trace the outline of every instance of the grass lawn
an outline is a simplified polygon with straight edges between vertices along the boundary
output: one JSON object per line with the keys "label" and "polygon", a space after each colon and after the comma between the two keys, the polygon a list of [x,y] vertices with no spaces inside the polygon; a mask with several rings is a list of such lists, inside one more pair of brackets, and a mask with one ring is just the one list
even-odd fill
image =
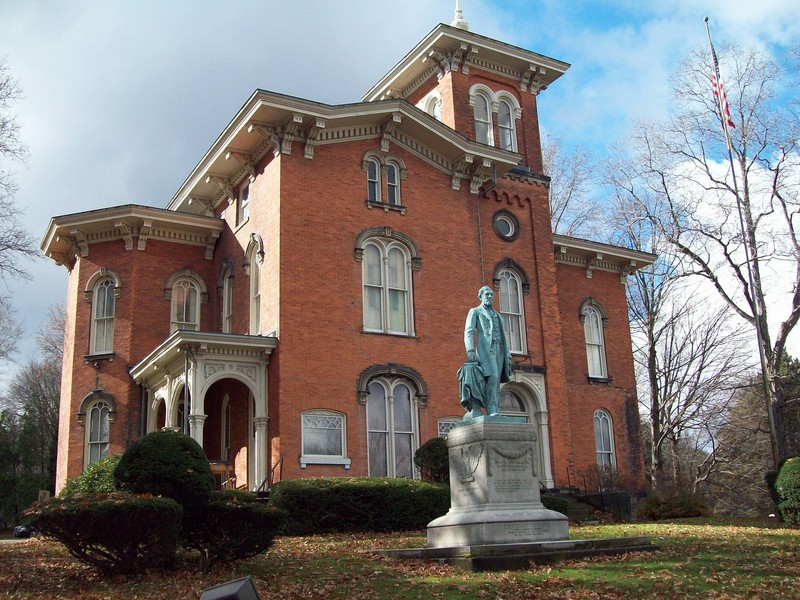
{"label": "grass lawn", "polygon": [[616,557],[582,559],[520,571],[495,573],[465,573],[451,567],[423,561],[380,558],[363,552],[373,547],[416,547],[425,545],[424,531],[402,534],[342,535],[282,538],[263,556],[231,565],[220,565],[204,577],[192,563],[174,572],[153,572],[103,581],[95,570],[72,559],[58,543],[37,539],[0,546],[0,598],[129,599],[197,599],[205,588],[245,575],[253,576],[262,599],[285,598],[409,599],[424,598],[626,598],[800,598],[800,530],[778,527],[774,520],[690,519],[666,523],[571,527],[571,538],[585,538],[647,535],[662,548],[654,553],[633,553]]}

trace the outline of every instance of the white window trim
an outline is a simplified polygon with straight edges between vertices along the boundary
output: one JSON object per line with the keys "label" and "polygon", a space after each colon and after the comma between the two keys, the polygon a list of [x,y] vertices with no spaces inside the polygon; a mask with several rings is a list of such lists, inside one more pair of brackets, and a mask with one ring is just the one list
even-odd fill
{"label": "white window trim", "polygon": [[[339,465],[344,466],[346,470],[349,470],[351,465],[351,459],[347,457],[346,415],[338,411],[322,409],[313,409],[301,412],[301,455],[299,459],[301,468],[305,468],[310,464]],[[341,419],[341,437],[342,455],[316,455],[304,453],[305,443],[305,427],[303,424],[303,419],[304,415],[334,416]]]}
{"label": "white window trim", "polygon": [[[499,294],[500,312],[505,322],[507,315],[512,315],[517,317],[519,321],[520,332],[520,349],[509,348],[512,354],[527,355],[527,340],[525,318],[525,311],[522,284],[522,278],[514,271],[506,268],[501,270],[496,277],[500,282],[500,289],[501,293]],[[517,293],[517,302],[519,306],[520,313],[512,313],[506,310],[507,306],[503,306],[506,301],[502,292],[503,288],[503,278],[513,278],[516,283]],[[506,326],[508,330],[507,333],[510,333],[511,320],[509,319]],[[507,341],[510,346],[510,336],[507,335]]]}
{"label": "white window trim", "polygon": [[593,416],[593,424],[599,420],[601,428],[606,425],[609,439],[609,450],[601,450],[597,449],[598,443],[596,432],[595,433],[596,462],[600,466],[609,466],[600,462],[600,455],[610,456],[610,466],[615,467],[616,463],[614,433],[613,420],[609,412],[603,409],[597,409]]}
{"label": "white window trim", "polygon": [[[371,328],[367,325],[365,308],[368,304],[368,298],[367,291],[368,287],[378,287],[373,285],[368,286],[366,282],[368,265],[366,260],[362,260],[362,300],[363,306],[362,311],[364,331],[407,336],[414,336],[413,294],[412,265],[411,254],[405,245],[396,241],[376,237],[367,239],[363,245],[365,252],[368,246],[373,245],[378,249],[381,262],[381,328]],[[389,283],[388,270],[389,252],[397,248],[402,253],[404,261],[406,286],[405,291],[405,297],[406,331],[391,330],[389,320]]]}
{"label": "white window trim", "polygon": [[[86,411],[84,467],[88,467],[94,462],[109,455],[108,451],[110,446],[111,428],[112,419],[110,417],[112,410],[111,404],[104,399],[100,399],[88,406]],[[102,404],[106,410],[105,415],[106,427],[108,434],[107,438],[103,440],[92,441],[91,437],[92,433],[92,412]],[[106,452],[93,460],[91,458],[91,450],[93,446],[101,445],[106,444]],[[102,408],[100,408],[101,416],[102,420]]]}
{"label": "white window trim", "polygon": [[369,400],[367,400],[367,418],[366,422],[367,436],[366,444],[367,456],[368,476],[382,476],[372,474],[369,470],[371,465],[369,435],[374,432],[379,433],[385,433],[387,437],[387,477],[397,477],[396,470],[396,456],[395,437],[397,433],[394,421],[394,404],[395,390],[399,385],[403,385],[409,390],[412,432],[400,432],[406,434],[410,433],[412,443],[411,454],[412,458],[411,463],[412,479],[420,479],[420,472],[413,460],[413,456],[419,448],[419,397],[415,386],[412,381],[401,377],[378,377],[370,381],[367,385],[367,390],[374,382],[383,388],[387,422],[386,423],[387,430],[370,430],[369,425]]}
{"label": "white window trim", "polygon": [[[604,330],[605,320],[600,310],[592,304],[588,304],[583,307],[582,314],[582,318],[584,329],[584,337],[586,352],[588,377],[596,379],[608,379],[608,370],[605,345]],[[594,372],[594,363],[592,351],[596,351],[599,359],[599,366],[600,372]],[[592,326],[596,326],[596,333],[599,339],[596,341],[590,341],[590,334]]]}
{"label": "white window trim", "polygon": [[[171,328],[171,332],[181,330],[199,331],[201,319],[201,291],[197,283],[194,279],[187,277],[182,277],[175,281],[172,287],[170,323]],[[196,298],[195,303],[195,315],[190,315],[195,317],[194,321],[189,320],[176,320],[176,303],[178,299],[175,291],[178,287],[182,287],[188,293],[189,289],[194,290]],[[187,316],[184,310],[183,317],[186,319]]]}
{"label": "white window trim", "polygon": [[[97,282],[94,287],[93,299],[91,307],[90,354],[94,355],[109,354],[113,353],[117,290],[114,280],[110,277],[106,277]],[[108,307],[108,301],[110,300],[112,304],[110,314],[105,314],[100,317],[97,313],[101,292],[105,298],[106,302],[105,306]],[[99,341],[99,330],[101,323],[104,327],[106,333],[103,337],[108,343],[102,347],[98,347]],[[105,328],[110,328],[110,335],[108,329]]]}

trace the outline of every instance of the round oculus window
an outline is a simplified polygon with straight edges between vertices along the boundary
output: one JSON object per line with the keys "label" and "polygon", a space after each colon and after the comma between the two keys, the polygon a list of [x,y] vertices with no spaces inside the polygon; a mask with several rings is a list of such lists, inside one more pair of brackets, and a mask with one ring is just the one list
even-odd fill
{"label": "round oculus window", "polygon": [[502,238],[506,240],[515,240],[519,232],[519,225],[517,219],[512,213],[505,211],[500,211],[494,215],[493,224],[495,232]]}

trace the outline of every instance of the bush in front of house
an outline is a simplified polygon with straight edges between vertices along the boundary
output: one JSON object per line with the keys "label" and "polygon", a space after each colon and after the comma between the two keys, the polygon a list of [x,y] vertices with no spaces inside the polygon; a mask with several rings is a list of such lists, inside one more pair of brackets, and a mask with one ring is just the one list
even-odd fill
{"label": "bush in front of house", "polygon": [[568,512],[570,507],[570,503],[567,499],[544,493],[541,496],[541,501],[545,508],[564,514]]}
{"label": "bush in front of house", "polygon": [[206,456],[200,445],[188,435],[170,431],[157,431],[144,436],[125,451],[114,471],[114,477],[120,489],[134,493],[165,496],[174,500],[186,509],[196,505],[205,503],[214,487],[214,479]]}
{"label": "bush in front of house", "polygon": [[446,485],[402,478],[382,478],[360,477],[356,478],[318,478],[282,481],[274,485],[270,493],[270,504],[286,512],[288,517],[285,533],[292,535],[304,535],[313,533],[401,531],[422,529],[432,520],[447,513],[450,507],[450,491]]}
{"label": "bush in front of house", "polygon": [[26,513],[35,529],[63,543],[73,556],[99,569],[104,575],[131,573],[154,567],[168,567],[173,563],[177,545],[182,512],[180,505],[171,499],[121,493],[105,494],[79,494],[66,498],[54,498],[36,505]]}
{"label": "bush in front of house", "polygon": [[81,493],[109,493],[117,491],[117,484],[114,478],[114,471],[120,460],[121,455],[115,455],[102,458],[94,462],[84,471],[79,475],[68,480],[59,495],[62,497],[69,497]]}
{"label": "bush in front of house", "polygon": [[416,466],[420,468],[422,479],[428,481],[444,483],[449,483],[449,454],[445,437],[437,437],[429,440],[417,449],[414,455],[414,462]]}
{"label": "bush in front of house", "polygon": [[775,488],[778,498],[778,508],[784,521],[789,524],[794,525],[800,525],[800,456],[795,456],[785,460],[782,465],[775,482]]}
{"label": "bush in front of house", "polygon": [[707,508],[701,499],[685,492],[664,490],[657,490],[651,492],[639,502],[636,508],[636,514],[639,519],[652,521],[681,518],[708,516]]}
{"label": "bush in front of house", "polygon": [[186,513],[181,544],[186,548],[200,552],[201,567],[204,572],[208,572],[215,563],[232,561],[252,557],[265,552],[272,544],[287,516],[283,511],[256,500],[256,494],[242,491],[214,491],[211,495],[207,503]]}

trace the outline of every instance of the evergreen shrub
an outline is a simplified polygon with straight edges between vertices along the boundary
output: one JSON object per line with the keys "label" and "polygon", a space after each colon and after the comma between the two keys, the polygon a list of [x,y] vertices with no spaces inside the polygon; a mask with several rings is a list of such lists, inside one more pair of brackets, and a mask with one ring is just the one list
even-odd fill
{"label": "evergreen shrub", "polygon": [[282,481],[274,485],[270,493],[270,504],[285,511],[288,517],[285,533],[292,535],[303,535],[315,533],[400,531],[422,529],[432,520],[447,513],[450,507],[450,495],[449,486],[404,478],[362,478],[318,478]]}
{"label": "evergreen shrub", "polygon": [[553,495],[541,494],[541,501],[545,508],[565,514],[569,511],[570,504],[567,499],[558,497]]}
{"label": "evergreen shrub", "polygon": [[650,493],[637,504],[636,514],[639,519],[653,521],[671,519],[708,516],[707,508],[700,498],[681,491],[657,490]]}
{"label": "evergreen shrub", "polygon": [[785,522],[792,525],[800,525],[800,456],[797,456],[786,459],[781,468],[775,483],[775,489],[779,498],[778,507]]}
{"label": "evergreen shrub", "polygon": [[62,497],[69,497],[79,493],[109,493],[117,491],[117,484],[114,478],[114,471],[120,460],[121,455],[115,455],[102,458],[92,463],[87,469],[77,476],[68,480],[59,495]]}
{"label": "evergreen shrub", "polygon": [[114,477],[120,489],[134,493],[165,496],[174,500],[186,509],[206,502],[214,486],[214,479],[206,456],[200,445],[188,435],[170,431],[157,431],[149,434],[141,438],[125,451],[114,471]]}
{"label": "evergreen shrub", "polygon": [[181,544],[188,549],[200,552],[202,570],[207,573],[215,563],[249,558],[265,552],[272,544],[286,517],[285,512],[258,501],[255,494],[242,491],[213,491],[207,504],[186,513]]}
{"label": "evergreen shrub", "polygon": [[182,511],[181,506],[171,499],[121,493],[105,494],[79,494],[66,498],[54,498],[36,505],[26,513],[34,527],[44,535],[54,538],[64,544],[73,556],[97,568],[105,575],[137,572],[150,567],[168,567],[172,565],[177,545]]}
{"label": "evergreen shrub", "polygon": [[414,456],[414,464],[421,469],[422,479],[428,481],[449,483],[449,454],[445,437],[436,437],[429,440],[417,449]]}

